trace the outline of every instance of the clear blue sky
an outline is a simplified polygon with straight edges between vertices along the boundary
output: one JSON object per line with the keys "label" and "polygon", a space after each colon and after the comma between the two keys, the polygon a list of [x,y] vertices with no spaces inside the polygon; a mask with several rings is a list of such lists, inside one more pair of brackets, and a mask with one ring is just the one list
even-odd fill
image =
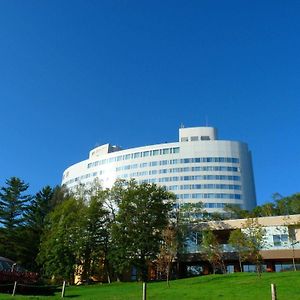
{"label": "clear blue sky", "polygon": [[87,158],[89,150],[99,144],[110,142],[127,148],[168,141],[177,141],[178,128],[182,122],[186,127],[204,125],[207,116],[209,125],[218,127],[220,138],[245,141],[252,150],[258,203],[271,200],[271,195],[276,191],[286,196],[299,191],[300,147],[299,135],[300,91],[300,1],[255,0],[247,1],[199,0],[189,1],[167,1],[83,0],[79,1],[43,0],[1,0],[0,5],[0,100],[1,106],[0,129],[0,186],[11,176],[18,176],[30,184],[30,192],[34,193],[47,184],[53,185],[60,184],[63,170],[72,164]]}

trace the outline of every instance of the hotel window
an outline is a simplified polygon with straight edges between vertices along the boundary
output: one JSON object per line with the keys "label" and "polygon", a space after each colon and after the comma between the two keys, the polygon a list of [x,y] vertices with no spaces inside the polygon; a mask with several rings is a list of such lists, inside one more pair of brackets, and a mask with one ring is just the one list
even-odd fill
{"label": "hotel window", "polygon": [[210,137],[208,136],[201,136],[201,140],[203,141],[206,140],[210,140]]}
{"label": "hotel window", "polygon": [[175,147],[177,148],[173,148],[173,153],[179,153],[179,147]]}
{"label": "hotel window", "polygon": [[140,168],[143,168],[148,166],[148,163],[140,163]]}
{"label": "hotel window", "polygon": [[134,158],[139,158],[140,156],[140,152],[136,152],[138,153],[134,153]]}
{"label": "hotel window", "polygon": [[149,156],[150,152],[148,151],[144,151],[143,153],[143,157],[145,157]]}
{"label": "hotel window", "polygon": [[187,142],[188,141],[188,137],[182,137],[181,140],[181,142]]}
{"label": "hotel window", "polygon": [[169,154],[169,149],[163,149],[163,154]]}
{"label": "hotel window", "polygon": [[199,137],[197,136],[192,136],[191,139],[191,141],[198,141],[199,139]]}
{"label": "hotel window", "polygon": [[282,246],[282,245],[287,243],[288,241],[288,235],[286,234],[283,234],[279,235],[273,235],[273,240],[274,246]]}
{"label": "hotel window", "polygon": [[158,150],[153,150],[153,156],[159,155],[160,151]]}

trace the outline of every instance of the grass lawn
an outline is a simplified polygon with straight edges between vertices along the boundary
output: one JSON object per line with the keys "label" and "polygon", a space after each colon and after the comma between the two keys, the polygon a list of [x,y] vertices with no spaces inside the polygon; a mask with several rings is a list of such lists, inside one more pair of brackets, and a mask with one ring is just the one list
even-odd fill
{"label": "grass lawn", "polygon": [[[224,275],[211,275],[173,281],[170,284],[170,288],[168,288],[166,282],[148,283],[147,294],[147,300],[191,300],[195,299],[208,300],[212,299],[233,300],[245,300],[249,299],[260,300],[271,300],[270,283],[276,283],[278,300],[300,300],[300,272],[284,272],[282,273],[263,273],[261,278],[252,273],[239,273]],[[80,299],[115,300],[142,300],[142,283],[114,283],[109,286],[109,284],[74,287],[67,287],[65,295],[66,299],[76,298]],[[0,299],[33,300],[42,299],[44,300],[61,299],[59,293],[55,296],[15,296],[13,299],[11,295],[0,294]]]}

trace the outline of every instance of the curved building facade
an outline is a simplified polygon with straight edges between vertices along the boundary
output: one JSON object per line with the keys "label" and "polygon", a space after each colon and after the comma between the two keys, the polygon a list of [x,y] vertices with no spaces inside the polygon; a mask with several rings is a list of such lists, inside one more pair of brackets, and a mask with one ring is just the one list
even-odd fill
{"label": "curved building facade", "polygon": [[216,128],[211,127],[179,128],[179,142],[159,144],[134,148],[124,150],[117,146],[106,144],[98,147],[90,151],[88,159],[71,166],[64,171],[62,183],[72,190],[80,183],[86,184],[98,180],[104,188],[110,188],[118,178],[125,179],[135,178],[140,183],[144,182],[162,185],[176,194],[178,203],[194,202],[203,202],[207,212],[222,212],[225,204],[234,204],[239,205],[244,209],[253,209],[256,205],[256,199],[251,154],[246,143],[236,141],[218,140]]}

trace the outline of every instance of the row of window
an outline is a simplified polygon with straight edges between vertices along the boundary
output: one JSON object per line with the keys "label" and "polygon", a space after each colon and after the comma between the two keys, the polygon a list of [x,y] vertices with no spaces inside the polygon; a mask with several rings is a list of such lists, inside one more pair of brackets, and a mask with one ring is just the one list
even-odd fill
{"label": "row of window", "polygon": [[[210,137],[208,136],[191,136],[190,139],[190,141],[200,141],[198,140],[205,141],[209,141],[210,139]],[[181,137],[181,142],[187,142],[189,141],[189,137]]]}
{"label": "row of window", "polygon": [[205,170],[205,171],[210,170],[226,171],[231,172],[229,171],[238,172],[240,168],[234,167],[217,167],[219,166],[214,167],[208,166],[210,167],[194,167],[178,168],[164,169],[144,171],[137,172],[133,172],[125,175],[125,174],[120,176],[125,178],[134,178],[142,176],[162,174],[172,173],[179,172],[199,172]]}
{"label": "row of window", "polygon": [[[238,172],[241,170],[237,167],[217,166],[205,166],[201,167],[193,167],[175,168],[152,170],[149,171],[149,175],[161,174],[168,173],[192,172],[211,171],[217,171],[234,172]],[[116,171],[133,169],[138,168],[138,164],[132,164],[134,165],[129,165],[116,168]],[[141,163],[139,166],[140,168],[147,167],[147,163]]]}
{"label": "row of window", "polygon": [[[157,182],[161,183],[168,182],[196,180],[223,180],[236,181],[240,181],[240,176],[224,175],[197,175],[193,176],[179,176],[167,177],[157,178],[143,179],[137,182],[157,183]],[[139,172],[135,173],[118,175],[118,178],[124,179],[128,179],[136,176],[131,176],[133,175],[142,173],[144,172]]]}
{"label": "row of window", "polygon": [[191,184],[187,185],[175,185],[167,187],[167,189],[171,191],[178,190],[183,190],[200,189],[222,189],[237,190],[241,190],[241,186],[240,185],[222,184]]}
{"label": "row of window", "polygon": [[92,163],[89,163],[87,167],[89,168],[104,164],[127,160],[132,159],[137,159],[143,157],[155,156],[159,155],[174,154],[179,153],[179,147],[174,147],[172,148],[168,148],[152,150],[122,155],[120,155],[113,157],[96,161]]}
{"label": "row of window", "polygon": [[208,199],[212,198],[221,199],[235,199],[239,200],[242,198],[241,194],[234,194],[216,193],[194,193],[192,194],[178,194],[176,195],[177,199]]}
{"label": "row of window", "polygon": [[163,169],[159,170],[159,173],[168,173],[187,172],[192,172],[211,171],[221,171],[234,172],[238,172],[241,170],[237,167],[221,166],[199,166],[195,167],[191,167],[177,168]]}
{"label": "row of window", "polygon": [[[72,184],[72,183],[87,179],[91,177],[93,177],[97,176],[97,172],[92,172],[94,173],[90,173],[80,176],[77,177],[69,180],[64,183],[64,184],[69,185],[67,184]],[[99,175],[102,175],[102,171],[99,171]]]}
{"label": "row of window", "polygon": [[[180,181],[201,180],[223,180],[236,181],[240,181],[240,176],[226,175],[195,175],[193,176],[178,176],[168,177],[156,178],[144,179],[137,181],[140,183],[160,183]],[[201,185],[187,185],[182,189],[214,188],[239,190],[242,188],[238,185],[212,184],[205,185]],[[66,185],[83,180],[88,179],[86,178],[94,177],[98,175],[102,175],[104,172],[102,171],[97,172],[99,173],[95,172],[83,175],[69,180],[65,182]],[[135,178],[135,177],[151,175],[151,171],[145,171],[143,172],[138,172],[127,174],[122,174],[117,177],[123,179]],[[176,186],[172,187],[175,191]]]}
{"label": "row of window", "polygon": [[[138,166],[143,167],[162,165],[176,164],[193,163],[217,162],[232,163],[239,163],[239,159],[237,158],[225,157],[202,157],[200,158],[190,158],[176,159],[170,160],[154,161],[147,163],[136,164],[119,167],[118,166],[117,171],[128,169],[137,168]],[[128,155],[122,155],[124,156],[119,156],[101,160],[93,162],[94,163],[89,163],[87,167],[89,168],[108,163],[117,162],[119,157],[125,157]],[[130,156],[134,154],[128,154]],[[177,149],[175,148],[169,148],[172,149]],[[146,152],[150,152],[152,151],[148,151]],[[172,152],[175,153],[177,152]]]}
{"label": "row of window", "polygon": [[[215,203],[201,202],[204,208],[224,208],[229,203]],[[188,212],[188,214],[196,218],[201,218],[203,217],[203,213],[198,213]],[[196,232],[190,232],[191,236],[189,238],[195,241],[196,240],[198,239],[198,233]],[[176,203],[176,207],[177,209],[180,208],[180,204],[178,203]]]}
{"label": "row of window", "polygon": [[[239,172],[240,168],[236,167],[218,166],[204,166],[200,167],[191,167],[177,168],[163,169],[150,171],[154,174],[170,173],[189,172],[215,171],[228,172]],[[167,160],[157,161],[153,161],[148,163],[144,162],[139,164],[134,164],[122,166],[116,168],[116,172],[130,170],[140,168],[153,167],[171,164],[175,164],[174,163],[175,160],[177,164],[179,162],[176,161],[180,161],[180,163],[184,163],[184,159],[180,160],[176,159],[174,159],[169,161]]]}
{"label": "row of window", "polygon": [[196,175],[194,176],[179,176],[167,177],[159,178],[158,182],[165,182],[180,181],[199,180],[227,180],[238,181],[240,180],[240,176],[224,175]]}
{"label": "row of window", "polygon": [[[276,263],[275,266],[275,272],[289,271],[293,271],[294,269],[294,268],[293,264],[289,263]],[[243,272],[257,272],[256,266],[254,265],[243,265]],[[228,265],[227,268],[227,273],[233,273],[234,271],[234,266],[232,265]],[[263,272],[266,272],[267,270],[267,266],[264,264],[262,264],[261,267]],[[300,270],[300,264],[295,264],[296,269],[299,270]]]}
{"label": "row of window", "polygon": [[224,208],[226,204],[229,204],[227,203],[203,203],[204,208]]}

